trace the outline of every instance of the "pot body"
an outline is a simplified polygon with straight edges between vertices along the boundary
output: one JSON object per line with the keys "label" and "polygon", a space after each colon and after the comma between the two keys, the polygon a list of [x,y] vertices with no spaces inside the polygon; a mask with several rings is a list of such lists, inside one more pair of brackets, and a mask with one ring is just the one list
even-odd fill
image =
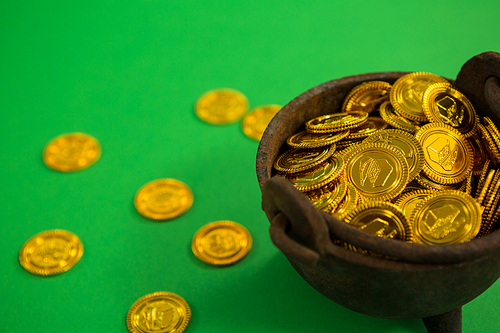
{"label": "pot body", "polygon": [[[485,237],[462,244],[439,246],[412,244],[380,238],[365,233],[314,208],[307,198],[287,181],[279,177],[273,177],[272,163],[286,148],[286,138],[303,129],[305,121],[321,115],[339,112],[345,97],[351,89],[362,82],[378,80],[392,83],[407,72],[385,72],[351,76],[327,82],[311,89],[288,103],[272,120],[262,138],[257,155],[257,175],[263,196],[262,206],[271,224],[270,232],[272,241],[286,256],[293,267],[312,287],[337,304],[364,314],[386,318],[422,318],[438,315],[460,307],[478,296],[494,283],[500,275],[500,232],[495,232]],[[352,252],[332,243],[331,238],[339,239],[374,252],[397,257],[398,261]]]}

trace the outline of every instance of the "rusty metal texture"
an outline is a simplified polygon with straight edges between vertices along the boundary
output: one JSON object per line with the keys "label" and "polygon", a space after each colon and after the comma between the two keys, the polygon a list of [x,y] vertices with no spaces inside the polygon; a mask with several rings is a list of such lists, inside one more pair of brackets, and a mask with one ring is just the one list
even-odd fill
{"label": "rusty metal texture", "polygon": [[[287,104],[271,121],[261,140],[257,154],[257,176],[262,193],[262,207],[271,223],[270,230],[271,240],[285,255],[296,271],[315,289],[333,301],[349,309],[372,316],[387,318],[422,318],[430,332],[461,332],[461,306],[478,296],[493,284],[500,276],[500,232],[495,232],[485,237],[461,244],[438,246],[405,243],[400,241],[380,238],[366,233],[314,208],[305,195],[294,188],[291,183],[280,177],[273,177],[272,165],[277,156],[286,149],[286,138],[302,129],[306,121],[320,115],[338,112],[347,93],[355,86],[365,81],[380,80],[391,83],[408,72],[383,72],[351,76],[327,82],[310,89]],[[473,96],[482,95],[485,104],[499,96],[494,96],[498,83],[493,75],[487,75],[486,82],[475,87],[483,92],[470,95],[470,99],[475,104],[480,115],[497,112],[490,109],[484,114]],[[331,239],[337,239],[382,255],[375,257],[350,251],[333,243]],[[456,82],[467,78],[462,73],[471,60],[461,70]],[[494,93],[484,98],[485,87]],[[500,118],[495,116],[491,119],[498,124]],[[469,97],[463,86],[459,89]],[[388,260],[385,256],[393,257],[398,260]]]}

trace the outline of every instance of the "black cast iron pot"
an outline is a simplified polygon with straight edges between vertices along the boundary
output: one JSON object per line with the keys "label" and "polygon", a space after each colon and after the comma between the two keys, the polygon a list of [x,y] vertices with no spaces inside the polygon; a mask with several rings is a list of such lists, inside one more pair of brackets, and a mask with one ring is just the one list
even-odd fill
{"label": "black cast iron pot", "polygon": [[[283,107],[270,123],[261,140],[257,155],[257,175],[262,194],[262,207],[271,223],[270,234],[273,243],[282,251],[296,271],[314,288],[332,301],[349,309],[368,315],[385,318],[423,318],[429,332],[461,332],[462,322],[461,307],[481,294],[500,277],[500,231],[494,231],[490,235],[461,244],[438,246],[405,243],[397,240],[380,238],[361,231],[315,208],[305,195],[294,188],[291,183],[280,177],[273,177],[273,162],[286,148],[286,139],[303,128],[305,121],[321,115],[338,112],[347,93],[355,86],[365,81],[380,80],[392,83],[407,72],[384,72],[351,76],[323,83],[305,92]],[[449,80],[472,101],[480,117],[489,116],[496,124],[500,124],[500,53],[486,52],[472,58],[464,64],[455,81]],[[332,237],[370,251],[399,259],[390,260],[352,252],[331,242]]]}

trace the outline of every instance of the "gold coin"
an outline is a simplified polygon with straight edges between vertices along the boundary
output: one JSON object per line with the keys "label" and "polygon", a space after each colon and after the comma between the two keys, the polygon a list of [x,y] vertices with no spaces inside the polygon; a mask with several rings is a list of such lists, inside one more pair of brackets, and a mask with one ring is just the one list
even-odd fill
{"label": "gold coin", "polygon": [[368,117],[368,113],[364,111],[353,111],[346,113],[341,113],[329,114],[317,117],[310,120],[306,122],[306,131],[313,133],[323,133],[339,131],[348,129],[356,127],[360,125],[366,121]]}
{"label": "gold coin", "polygon": [[387,128],[389,124],[380,117],[371,116],[367,118],[366,122],[359,126],[351,130],[351,132],[347,138],[348,139],[356,139],[365,138]]}
{"label": "gold coin", "polygon": [[450,84],[447,80],[440,76],[434,74],[422,72],[415,72],[404,75],[395,81],[390,92],[390,101],[396,112],[396,113],[413,121],[424,122],[428,121],[426,116],[422,108],[422,99],[427,88],[431,85],[437,83]]}
{"label": "gold coin", "polygon": [[383,238],[398,239],[407,242],[412,242],[413,238],[413,234],[412,229],[408,220],[403,213],[400,208],[395,205],[388,202],[376,201],[370,201],[358,206],[345,216],[344,221],[349,224],[370,234]]}
{"label": "gold coin", "polygon": [[189,187],[184,183],[178,180],[169,178],[155,180],[148,183],[141,187],[135,195],[134,202],[135,207],[138,212],[145,217],[155,220],[168,220],[179,216],[185,213],[192,206],[193,200],[193,195]]}
{"label": "gold coin", "polygon": [[483,206],[482,200],[483,200],[486,193],[488,187],[493,178],[494,170],[490,170],[489,168],[490,160],[487,160],[482,169],[475,193],[475,197],[476,197],[479,204]]}
{"label": "gold coin", "polygon": [[80,239],[71,232],[63,230],[56,229],[42,232],[32,237],[24,244],[19,253],[19,260],[22,267],[29,272],[36,275],[47,276],[59,274],[67,271],[75,265],[79,261],[83,254],[83,245]]}
{"label": "gold coin", "polygon": [[477,134],[477,133],[467,139],[472,149],[474,162],[472,173],[476,176],[480,175],[483,167],[486,162],[489,158],[485,149],[480,139]]}
{"label": "gold coin", "polygon": [[431,194],[436,192],[432,190],[418,190],[416,191],[409,192],[400,196],[394,203],[396,205],[401,208],[405,216],[409,219],[415,207]]}
{"label": "gold coin", "polygon": [[245,116],[242,122],[242,129],[245,134],[250,138],[255,140],[260,141],[265,130],[270,122],[273,118],[278,112],[282,107],[278,105],[265,105],[253,109]]}
{"label": "gold coin", "polygon": [[404,188],[408,182],[409,176],[408,164],[405,158],[399,150],[387,144],[379,143],[363,143],[352,149],[344,155],[346,165],[345,174],[348,182],[353,185],[361,196],[361,199],[383,201],[396,197]]}
{"label": "gold coin", "polygon": [[344,100],[342,108],[343,112],[360,111],[364,111],[369,113],[375,110],[378,110],[381,104],[385,101],[389,100],[389,95],[391,88],[391,84],[383,81],[367,81],[353,88]]}
{"label": "gold coin", "polygon": [[455,129],[447,125],[434,123],[429,123],[420,128],[415,135],[416,139],[420,142],[424,150],[424,160],[423,171],[429,179],[442,184],[451,184],[458,183],[466,179],[468,174],[472,169],[474,164],[472,150],[467,140]]}
{"label": "gold coin", "polygon": [[349,130],[344,130],[344,131],[328,133],[310,133],[306,131],[302,131],[291,136],[287,139],[287,143],[290,147],[297,148],[313,148],[331,145],[349,136],[350,132]]}
{"label": "gold coin", "polygon": [[336,207],[345,196],[347,191],[346,183],[343,177],[339,177],[327,185],[321,188],[316,189],[305,193],[309,199],[317,209],[324,211],[330,211],[334,207]]}
{"label": "gold coin", "polygon": [[245,95],[238,91],[231,89],[217,89],[206,92],[198,99],[195,106],[195,114],[202,120],[211,124],[226,124],[233,123],[241,119],[248,110],[249,103]]}
{"label": "gold coin", "polygon": [[443,191],[434,193],[428,197],[415,208],[410,220],[414,229],[415,240],[417,243],[437,245],[452,244],[469,241],[475,237],[479,231],[481,226],[481,215],[479,205],[471,196],[459,191]]}
{"label": "gold coin", "polygon": [[87,134],[76,132],[74,133],[67,133],[56,137],[47,144],[43,151],[43,161],[51,169],[63,172],[72,172],[82,170],[87,168],[94,164],[101,156],[101,147],[98,141],[93,137]]}
{"label": "gold coin", "polygon": [[458,130],[466,138],[472,136],[476,131],[476,127],[479,123],[479,119],[471,103],[463,94],[456,90],[448,83],[437,83],[428,87],[424,94],[422,102],[422,108],[429,121],[433,123],[444,124],[452,127]]}
{"label": "gold coin", "polygon": [[393,127],[399,129],[412,133],[415,133],[420,127],[420,126],[411,121],[404,118],[400,116],[395,113],[393,107],[389,101],[385,101],[380,107],[380,116],[389,124]]}
{"label": "gold coin", "polygon": [[479,135],[483,143],[488,156],[495,165],[498,166],[500,165],[500,152],[497,146],[495,141],[491,135],[491,134],[487,128],[481,124],[478,124],[477,128],[478,126]]}
{"label": "gold coin", "polygon": [[140,298],[132,305],[127,314],[126,322],[129,332],[134,333],[147,333],[151,332],[166,333],[183,333],[190,321],[191,317],[191,310],[187,302],[181,296],[168,292],[155,292],[144,296]]}
{"label": "gold coin", "polygon": [[298,190],[305,192],[319,188],[327,184],[337,178],[342,172],[344,168],[344,159],[339,155],[333,155],[333,156],[318,166],[298,173],[286,174],[284,177],[290,181]]}
{"label": "gold coin", "polygon": [[421,171],[424,163],[424,154],[422,146],[418,140],[412,135],[405,131],[394,129],[388,129],[377,132],[363,141],[369,143],[384,143],[395,147],[401,152],[407,161],[409,166],[409,181],[413,180]]}
{"label": "gold coin", "polygon": [[414,180],[417,184],[421,185],[423,188],[436,191],[449,190],[459,190],[461,189],[463,185],[463,181],[458,183],[452,184],[444,184],[438,183],[426,177],[425,174],[421,173],[422,174],[417,175]]}
{"label": "gold coin", "polygon": [[279,171],[289,173],[293,173],[306,170],[320,164],[329,158],[335,151],[335,145],[328,146],[309,149],[295,149],[287,150],[277,158],[274,164],[274,168]]}
{"label": "gold coin", "polygon": [[357,206],[359,195],[354,186],[346,182],[347,187],[347,191],[346,194],[344,198],[338,205],[333,213],[338,214],[338,217],[341,217],[349,212]]}
{"label": "gold coin", "polygon": [[232,221],[217,221],[208,224],[199,229],[193,237],[191,248],[195,256],[202,261],[208,264],[217,266],[233,264],[245,257],[252,247],[252,237],[246,228],[239,224]]}

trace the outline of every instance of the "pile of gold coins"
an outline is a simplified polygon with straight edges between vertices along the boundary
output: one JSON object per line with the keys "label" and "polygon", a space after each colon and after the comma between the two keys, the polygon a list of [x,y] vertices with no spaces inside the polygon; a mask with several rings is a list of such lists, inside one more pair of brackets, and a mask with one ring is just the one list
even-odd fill
{"label": "pile of gold coins", "polygon": [[[465,242],[491,233],[499,216],[500,182],[500,132],[488,116],[480,120],[470,101],[444,78],[430,73],[416,72],[402,76],[392,84],[380,81],[365,82],[353,88],[345,98],[341,109],[336,113],[319,116],[306,122],[304,130],[287,138],[288,149],[275,160],[274,167],[278,175],[287,179],[308,197],[315,207],[368,233],[382,237],[423,244],[449,244]],[[355,251],[356,249],[348,244],[343,245]]]}
{"label": "pile of gold coins", "polygon": [[[64,273],[77,264],[83,254],[83,244],[78,236],[67,230],[54,229],[39,233],[30,238],[22,247],[19,254],[19,262],[24,269],[33,274],[40,276],[49,276]],[[281,108],[276,105],[265,105],[248,112],[248,102],[245,96],[237,91],[229,89],[211,90],[201,96],[196,104],[195,111],[201,120],[214,124],[223,124],[235,122],[245,116],[242,123],[242,129],[247,136],[258,141],[271,119]],[[227,266],[240,261],[248,254],[252,246],[252,236],[243,225],[232,221],[222,220],[209,223],[200,228],[192,238],[191,247],[193,254],[204,263],[216,266]],[[187,302],[180,296],[170,292],[161,291],[148,294],[138,299],[129,310],[126,321],[129,332],[146,332],[153,331],[182,333],[188,325],[191,317],[191,311]],[[187,212],[192,206],[194,199],[191,189],[182,181],[168,178],[152,180],[143,186],[135,194],[134,205],[138,213],[151,220],[162,221],[173,219]],[[75,172],[88,168],[98,161],[101,155],[101,147],[97,139],[85,133],[66,133],[51,140],[43,150],[43,160],[47,167],[60,172]]]}

